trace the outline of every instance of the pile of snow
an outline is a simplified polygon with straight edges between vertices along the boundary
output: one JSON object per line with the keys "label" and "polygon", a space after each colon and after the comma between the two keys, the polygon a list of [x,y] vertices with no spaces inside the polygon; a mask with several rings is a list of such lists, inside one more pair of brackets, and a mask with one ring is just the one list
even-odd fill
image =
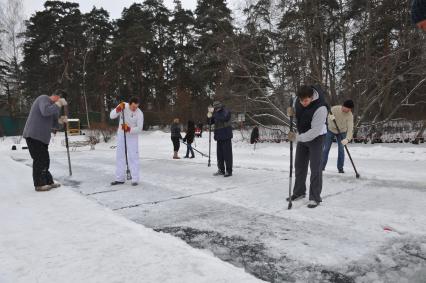
{"label": "pile of snow", "polygon": [[65,187],[46,193],[36,193],[32,187],[31,169],[23,164],[14,161],[2,150],[0,157],[0,172],[2,172],[2,183],[0,191],[0,275],[1,283],[34,282],[190,282],[260,282],[244,271],[221,261],[206,252],[193,249],[183,242],[169,235],[157,233],[153,231],[119,216]]}

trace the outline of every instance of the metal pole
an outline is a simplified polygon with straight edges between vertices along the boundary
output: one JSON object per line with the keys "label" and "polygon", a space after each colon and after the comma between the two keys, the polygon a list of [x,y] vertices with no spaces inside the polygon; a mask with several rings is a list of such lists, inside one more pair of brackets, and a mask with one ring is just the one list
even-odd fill
{"label": "metal pole", "polygon": [[[289,200],[288,209],[291,209],[292,207],[292,186],[293,168],[293,141],[290,141],[290,162],[289,181]],[[294,116],[294,112],[293,115],[290,116],[290,132],[293,132],[293,126]],[[290,107],[294,108],[293,107],[293,96],[291,96],[290,101]]]}
{"label": "metal pole", "polygon": [[[126,166],[127,168],[126,170],[127,180],[131,180],[132,178],[128,163],[127,148],[127,141],[126,136],[126,132],[123,128],[124,137],[125,153]],[[122,108],[122,116],[123,124],[125,124],[125,114],[124,116],[125,106],[123,110]]]}
{"label": "metal pole", "polygon": [[[69,176],[72,176],[72,170],[70,156],[69,146],[68,133],[68,123],[64,123],[65,135],[65,141],[67,152],[68,161],[69,171]],[[68,110],[68,106],[64,106],[64,113],[67,118],[69,113]]]}
{"label": "metal pole", "polygon": [[208,167],[211,167],[211,118],[209,118],[209,148],[208,163]]}

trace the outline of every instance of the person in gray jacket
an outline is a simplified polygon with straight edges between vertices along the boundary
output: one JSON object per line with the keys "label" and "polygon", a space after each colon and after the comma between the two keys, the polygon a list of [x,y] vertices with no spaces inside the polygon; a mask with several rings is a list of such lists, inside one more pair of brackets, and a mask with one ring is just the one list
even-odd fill
{"label": "person in gray jacket", "polygon": [[61,108],[62,107],[67,105],[66,100],[55,94],[50,96],[44,95],[38,96],[32,105],[23,133],[23,136],[26,140],[27,145],[32,159],[33,159],[33,180],[36,191],[48,191],[61,185],[57,183],[54,183],[52,175],[49,171],[50,163],[50,159],[48,150],[48,146],[50,142],[52,129],[59,127],[59,124],[67,123],[67,117],[65,116],[59,117]]}
{"label": "person in gray jacket", "polygon": [[304,198],[306,194],[306,181],[308,170],[308,165],[310,165],[311,176],[310,177],[310,187],[308,208],[316,208],[322,201],[321,197],[322,187],[322,155],[324,139],[327,129],[326,121],[328,113],[328,106],[325,100],[325,95],[321,87],[305,85],[300,88],[297,94],[297,99],[294,106],[295,112],[291,106],[288,110],[288,115],[292,117],[295,113],[298,135],[292,132],[289,133],[288,138],[291,141],[297,141],[295,164],[295,177],[296,177],[292,200],[296,200]]}

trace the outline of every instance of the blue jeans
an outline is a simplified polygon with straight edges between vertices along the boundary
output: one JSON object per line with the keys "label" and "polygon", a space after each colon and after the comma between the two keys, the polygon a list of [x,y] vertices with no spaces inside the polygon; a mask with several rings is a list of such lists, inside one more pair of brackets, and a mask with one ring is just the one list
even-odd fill
{"label": "blue jeans", "polygon": [[344,165],[345,153],[344,147],[341,141],[346,138],[346,133],[336,134],[330,131],[328,131],[325,139],[323,151],[323,159],[322,169],[324,170],[327,164],[329,152],[333,142],[334,137],[336,138],[338,146],[338,155],[337,166],[338,170],[343,170]]}
{"label": "blue jeans", "polygon": [[189,157],[189,153],[191,153],[191,156],[194,157],[194,152],[192,146],[192,144],[187,143],[187,148],[186,157]]}

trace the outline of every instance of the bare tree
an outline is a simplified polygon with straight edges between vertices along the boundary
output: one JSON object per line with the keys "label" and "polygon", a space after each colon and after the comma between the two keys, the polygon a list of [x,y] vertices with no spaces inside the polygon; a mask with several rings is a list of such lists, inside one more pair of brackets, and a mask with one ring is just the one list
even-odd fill
{"label": "bare tree", "polygon": [[21,60],[21,50],[23,42],[23,39],[21,35],[25,29],[23,9],[23,0],[8,0],[2,6],[0,2],[0,39],[2,47],[0,51],[0,58],[7,66],[4,79],[1,83],[8,98],[9,110],[11,115],[13,115],[21,109],[17,109],[21,96],[21,73],[19,64]]}

